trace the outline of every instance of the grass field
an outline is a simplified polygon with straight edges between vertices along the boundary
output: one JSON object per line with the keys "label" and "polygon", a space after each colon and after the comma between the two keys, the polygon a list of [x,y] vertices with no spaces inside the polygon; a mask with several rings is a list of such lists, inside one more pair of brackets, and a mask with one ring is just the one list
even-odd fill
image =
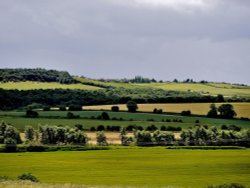
{"label": "grass field", "polygon": [[[0,121],[4,121],[16,127],[20,130],[23,130],[26,125],[31,125],[36,128],[40,125],[54,125],[73,126],[77,124],[82,124],[87,130],[93,126],[95,127],[99,125],[112,125],[121,126],[136,125],[141,126],[145,128],[153,124],[160,128],[163,125],[168,126],[172,126],[186,128],[195,125],[195,121],[198,119],[201,125],[216,126],[219,128],[223,125],[235,125],[240,126],[243,128],[250,128],[250,121],[236,120],[216,119],[203,117],[199,117],[191,116],[192,117],[182,116],[168,115],[141,113],[114,112],[108,112],[110,118],[116,117],[117,118],[123,118],[123,121],[117,120],[107,120],[87,119],[83,119],[93,116],[97,117],[97,116],[101,115],[102,111],[84,111],[72,112],[76,115],[80,115],[81,119],[66,119],[67,112],[55,111],[51,111],[45,112],[43,111],[39,112],[39,118],[29,118],[21,117],[26,114],[23,112],[5,112],[1,111],[0,114]],[[182,123],[173,121],[175,119],[182,120]],[[172,122],[161,122],[167,119],[171,120]]]}
{"label": "grass field", "polygon": [[[165,112],[174,112],[179,113],[184,110],[191,110],[192,114],[202,115],[206,115],[210,108],[211,103],[179,103],[175,104],[138,104],[139,109],[137,110],[144,112],[152,112],[154,108],[162,109]],[[246,117],[250,118],[250,103],[230,103],[233,105],[238,117]],[[84,106],[83,109],[90,110],[102,110],[100,109],[106,110],[110,110],[113,105],[100,105],[98,106]],[[127,110],[126,104],[122,104],[117,106],[121,107],[120,108],[120,110]],[[221,105],[223,103],[216,103],[217,107]]]}
{"label": "grass field", "polygon": [[29,81],[25,82],[14,82],[0,83],[0,88],[8,90],[14,89],[23,90],[43,89],[75,89],[88,90],[92,90],[103,89],[98,87],[81,84],[62,84],[58,83],[40,82],[32,82]]}
{"label": "grass field", "polygon": [[157,187],[166,186],[201,188],[213,184],[219,184],[235,182],[250,186],[250,162],[249,158],[250,154],[250,149],[242,150],[168,150],[163,147],[147,148],[128,147],[103,151],[71,152],[30,153],[0,153],[0,161],[4,161],[1,165],[0,176],[7,176],[14,178],[25,172],[30,172],[34,175],[39,178],[41,182],[48,183],[66,183],[90,185],[119,186],[136,186]]}
{"label": "grass field", "polygon": [[160,89],[169,90],[184,91],[197,92],[203,94],[215,95],[222,94],[225,96],[250,96],[250,87],[248,86],[235,86],[228,84],[220,84],[210,83],[206,84],[194,83],[152,83],[148,84],[136,84],[138,85],[147,87],[151,87]]}

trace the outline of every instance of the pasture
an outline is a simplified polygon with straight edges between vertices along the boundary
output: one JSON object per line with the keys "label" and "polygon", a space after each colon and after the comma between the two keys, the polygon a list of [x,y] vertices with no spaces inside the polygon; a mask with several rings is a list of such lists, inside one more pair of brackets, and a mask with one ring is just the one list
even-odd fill
{"label": "pasture", "polygon": [[202,94],[211,95],[216,95],[221,94],[227,97],[234,96],[249,96],[250,94],[250,87],[248,86],[241,86],[226,84],[209,83],[205,84],[197,83],[151,83],[147,84],[136,84],[138,85],[146,87],[150,87],[159,89],[170,90],[180,91],[197,92]]}
{"label": "pasture", "polygon": [[[211,103],[183,103],[169,104],[163,103],[165,104],[138,104],[138,110],[142,112],[151,112],[155,109],[153,108],[162,109],[164,113],[165,112],[172,112],[179,113],[184,110],[191,110],[192,114],[201,115],[206,115],[210,108]],[[229,103],[233,105],[238,117],[245,117],[250,118],[250,103]],[[83,109],[88,110],[111,110],[111,107],[115,105],[98,105],[96,106],[84,106]],[[119,104],[115,106],[119,106],[120,110],[127,110],[126,104]],[[217,107],[224,103],[216,103]]]}
{"label": "pasture", "polygon": [[240,150],[168,150],[163,147],[146,148],[134,147],[120,147],[116,149],[97,151],[73,152],[61,152],[37,153],[0,153],[1,169],[0,176],[8,176],[11,178],[15,178],[19,175],[25,172],[29,172],[38,177],[40,181],[44,183],[63,184],[67,183],[78,184],[82,184],[90,186],[103,186],[112,187],[119,186],[123,187],[127,186],[142,187],[168,187],[166,186],[181,187],[203,188],[208,185],[215,184],[219,184],[236,182],[249,186],[250,168],[250,162],[249,158],[250,154],[250,149]]}
{"label": "pasture", "polygon": [[[137,113],[119,112],[107,112],[112,120],[90,119],[93,117],[97,117],[101,115],[103,111],[80,111],[72,112],[76,115],[80,115],[80,119],[66,119],[67,111],[39,111],[39,118],[28,118],[24,117],[25,112],[16,112],[12,111],[10,112],[6,112],[0,111],[0,120],[10,124],[22,131],[26,125],[30,125],[36,128],[40,125],[52,125],[73,126],[77,124],[81,124],[85,129],[89,129],[93,126],[94,127],[101,125],[108,126],[106,125],[115,126],[121,126],[126,127],[129,125],[134,125],[141,126],[145,128],[153,124],[159,128],[163,125],[168,126],[172,126],[186,128],[192,126],[194,126],[196,121],[199,120],[200,125],[216,126],[219,128],[223,125],[235,125],[239,126],[243,128],[250,128],[250,121],[218,119],[202,117],[188,116],[169,115],[161,114]],[[174,120],[182,120],[182,122],[174,122]],[[166,122],[167,119],[172,122]],[[122,118],[122,120],[118,119]]]}
{"label": "pasture", "polygon": [[86,85],[82,84],[64,84],[49,82],[35,82],[27,81],[25,82],[8,82],[4,83],[0,82],[0,88],[8,90],[16,89],[19,90],[25,90],[44,89],[70,89],[74,90],[75,89],[88,90],[92,90],[103,89],[95,86]]}

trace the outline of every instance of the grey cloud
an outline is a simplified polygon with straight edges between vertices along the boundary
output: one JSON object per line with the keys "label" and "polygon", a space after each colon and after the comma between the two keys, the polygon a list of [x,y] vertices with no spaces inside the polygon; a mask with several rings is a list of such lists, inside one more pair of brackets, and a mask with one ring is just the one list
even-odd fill
{"label": "grey cloud", "polygon": [[40,67],[69,70],[73,74],[80,74],[97,78],[104,77],[109,78],[116,77],[131,77],[135,75],[142,75],[165,80],[176,78],[184,79],[190,77],[199,80],[204,79],[208,80],[250,83],[248,72],[250,60],[250,27],[248,23],[250,19],[250,5],[248,0],[232,0],[210,1],[216,2],[210,10],[197,9],[187,12],[176,11],[170,7],[161,6],[153,8],[120,4],[112,0],[42,0],[38,1],[26,0],[9,0],[0,2],[0,67]]}

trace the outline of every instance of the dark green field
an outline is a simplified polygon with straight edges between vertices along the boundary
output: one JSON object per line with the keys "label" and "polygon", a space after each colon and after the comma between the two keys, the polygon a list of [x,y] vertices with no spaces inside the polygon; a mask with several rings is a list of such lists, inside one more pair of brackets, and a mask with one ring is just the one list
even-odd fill
{"label": "dark green field", "polygon": [[[83,124],[84,128],[88,129],[93,126],[104,125],[112,125],[121,126],[136,125],[146,127],[153,124],[159,127],[163,125],[170,126],[178,126],[184,128],[195,125],[196,120],[199,120],[200,124],[203,125],[214,126],[221,127],[221,125],[235,125],[240,126],[243,128],[250,128],[250,121],[237,120],[215,119],[211,118],[190,116],[191,117],[186,117],[175,115],[152,114],[146,113],[138,113],[116,112],[108,112],[111,119],[114,118],[120,119],[121,117],[124,121],[116,120],[105,120],[89,119],[92,117],[96,117],[101,115],[102,111],[84,111],[72,112],[76,115],[80,115],[80,119],[66,119],[67,112],[55,111],[49,111],[45,112],[43,111],[39,112],[39,118],[24,118],[25,112],[5,112],[1,111],[0,114],[0,121],[4,121],[16,127],[22,131],[26,125],[31,125],[37,128],[38,125],[54,125],[73,126],[77,124]],[[173,119],[182,120],[182,123],[178,122],[173,122]],[[172,122],[163,122],[162,120],[166,121],[167,118]]]}
{"label": "dark green field", "polygon": [[25,172],[30,172],[40,179],[41,182],[54,183],[66,183],[92,185],[121,186],[140,186],[157,187],[164,186],[187,187],[198,188],[205,187],[212,184],[219,184],[235,182],[250,186],[250,149],[242,150],[168,150],[162,147],[150,148],[127,147],[127,148],[114,149],[105,151],[67,152],[33,153],[0,153],[1,169],[0,176],[7,176],[14,178]]}

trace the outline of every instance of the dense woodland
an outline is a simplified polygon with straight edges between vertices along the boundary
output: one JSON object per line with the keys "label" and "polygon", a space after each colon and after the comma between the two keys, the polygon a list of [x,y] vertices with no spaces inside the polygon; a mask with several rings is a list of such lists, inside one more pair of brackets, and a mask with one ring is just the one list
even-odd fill
{"label": "dense woodland", "polygon": [[147,89],[106,89],[93,91],[81,90],[70,90],[60,89],[50,90],[52,89],[44,90],[30,90],[26,91],[12,90],[6,90],[0,89],[0,110],[9,110],[14,109],[23,108],[33,103],[38,103],[45,106],[72,105],[87,105],[110,104],[124,104],[131,100],[133,100],[138,103],[173,103],[196,102],[224,102],[220,101],[220,97],[212,96],[205,96],[198,94],[194,93],[182,92],[169,91],[154,89],[149,90]]}
{"label": "dense woodland", "polygon": [[0,82],[8,82],[12,81],[14,82],[25,81],[29,81],[48,82],[57,82],[67,84],[76,82],[69,73],[65,71],[49,70],[39,68],[35,69],[23,69],[19,68],[21,69],[0,69]]}

